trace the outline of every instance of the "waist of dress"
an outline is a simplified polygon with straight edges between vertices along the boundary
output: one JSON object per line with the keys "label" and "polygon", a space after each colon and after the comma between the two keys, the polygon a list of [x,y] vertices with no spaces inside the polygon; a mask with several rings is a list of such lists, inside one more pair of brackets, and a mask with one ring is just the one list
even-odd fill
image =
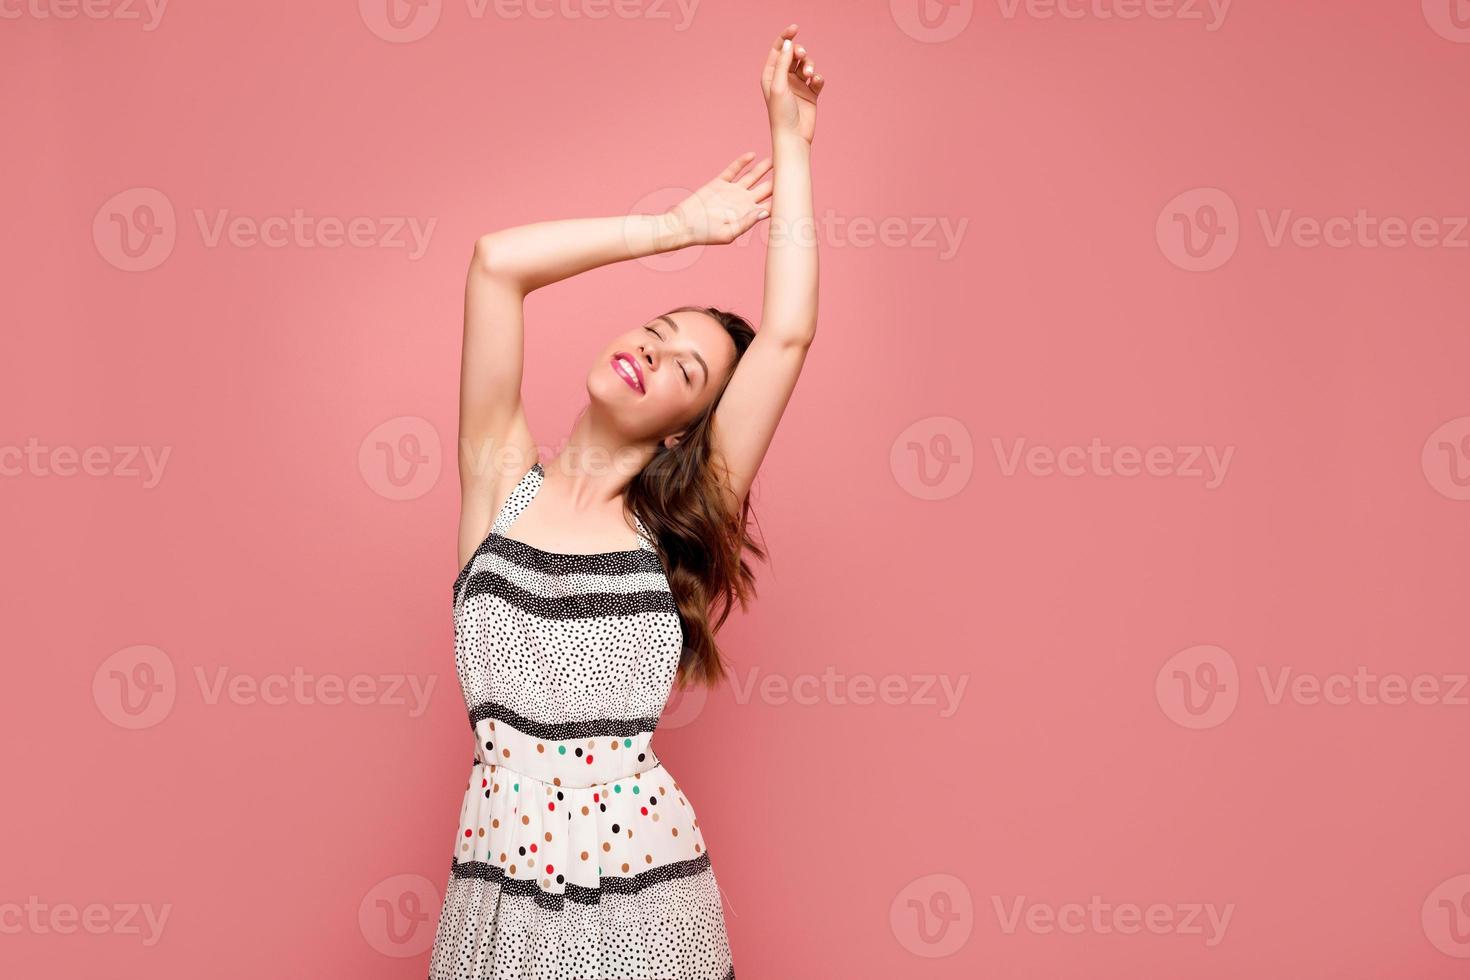
{"label": "waist of dress", "polygon": [[575,788],[596,786],[632,777],[660,765],[650,745],[657,718],[619,719],[598,719],[551,724],[531,721],[499,705],[487,704],[470,713],[476,740],[473,764],[491,766],[552,786]]}
{"label": "waist of dress", "polygon": [[500,761],[485,760],[477,753],[472,764],[472,770],[481,769],[522,780],[527,780],[564,789],[586,789],[613,784],[626,779],[634,779],[661,766],[660,760],[650,751],[627,757],[633,760],[633,766],[609,767],[605,766],[589,768],[585,773],[552,765],[517,768]]}

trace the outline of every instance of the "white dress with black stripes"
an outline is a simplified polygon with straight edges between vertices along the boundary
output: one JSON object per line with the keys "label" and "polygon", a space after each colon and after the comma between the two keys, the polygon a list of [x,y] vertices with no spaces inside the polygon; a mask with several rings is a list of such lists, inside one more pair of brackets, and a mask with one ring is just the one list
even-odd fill
{"label": "white dress with black stripes", "polygon": [[456,665],[475,738],[474,760],[455,837],[451,870],[430,964],[429,980],[732,980],[734,973],[718,887],[694,810],[652,750],[651,737],[669,695],[682,648],[682,628],[661,560],[642,521],[635,518],[641,539],[637,550],[591,554],[560,554],[541,551],[504,535],[540,487],[545,472],[539,461],[522,477],[454,585]]}

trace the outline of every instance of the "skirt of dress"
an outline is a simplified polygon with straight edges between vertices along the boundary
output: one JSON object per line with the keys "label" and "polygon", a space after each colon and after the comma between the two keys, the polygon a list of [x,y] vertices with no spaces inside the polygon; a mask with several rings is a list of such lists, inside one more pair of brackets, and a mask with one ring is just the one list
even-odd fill
{"label": "skirt of dress", "polygon": [[691,806],[662,766],[625,779],[588,787],[558,787],[492,766],[476,765],[467,792],[430,965],[429,980],[732,980],[734,974],[719,888]]}

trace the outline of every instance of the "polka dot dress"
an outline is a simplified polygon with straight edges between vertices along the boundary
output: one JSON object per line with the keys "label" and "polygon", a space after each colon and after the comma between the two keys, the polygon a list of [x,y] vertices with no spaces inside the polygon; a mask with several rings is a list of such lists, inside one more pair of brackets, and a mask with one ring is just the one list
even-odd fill
{"label": "polka dot dress", "polygon": [[540,487],[545,473],[539,461],[522,477],[454,585],[456,665],[475,738],[474,758],[455,835],[449,881],[430,962],[429,980],[734,980],[719,890],[695,812],[678,784],[655,756],[650,740],[672,685],[682,646],[682,629],[660,558],[642,521],[635,518],[641,540],[637,550],[591,554],[546,553],[504,535]]}

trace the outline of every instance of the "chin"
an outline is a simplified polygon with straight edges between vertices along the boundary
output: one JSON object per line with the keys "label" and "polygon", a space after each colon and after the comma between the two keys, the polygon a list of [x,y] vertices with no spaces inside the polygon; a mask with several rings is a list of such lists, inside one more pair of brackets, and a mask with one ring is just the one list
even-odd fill
{"label": "chin", "polygon": [[595,404],[606,408],[611,411],[617,411],[616,406],[625,405],[629,397],[635,394],[619,379],[606,370],[590,372],[586,386],[589,399]]}

